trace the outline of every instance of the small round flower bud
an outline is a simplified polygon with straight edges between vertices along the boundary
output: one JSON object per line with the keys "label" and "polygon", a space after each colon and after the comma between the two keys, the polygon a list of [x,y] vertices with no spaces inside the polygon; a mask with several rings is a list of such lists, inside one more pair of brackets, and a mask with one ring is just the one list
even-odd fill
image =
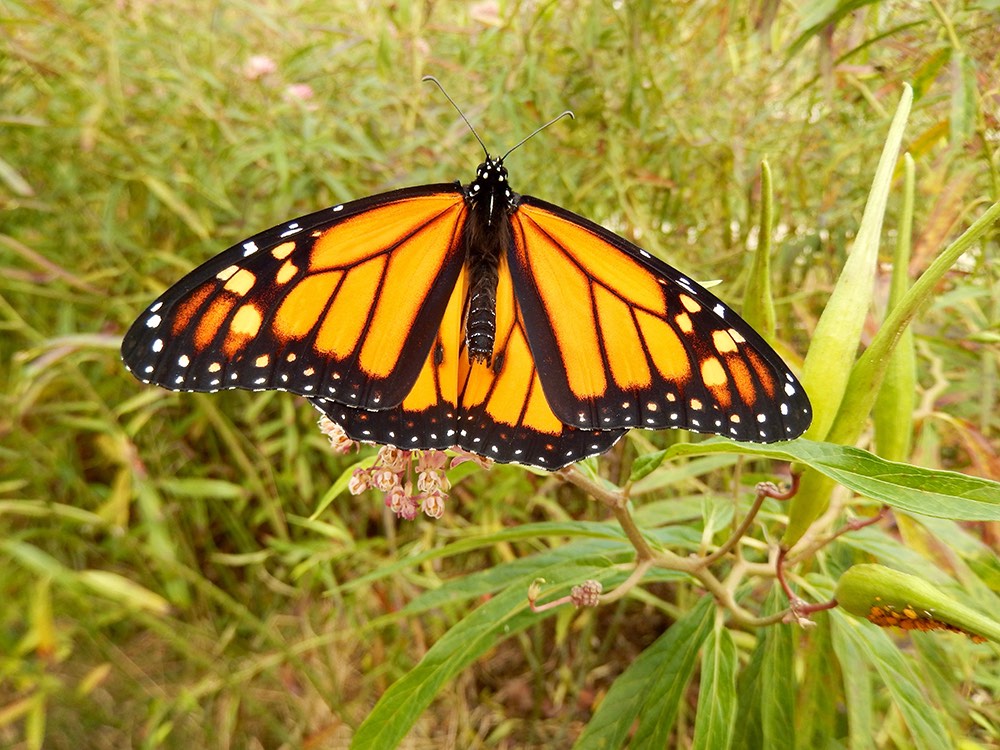
{"label": "small round flower bud", "polygon": [[571,600],[577,608],[582,607],[594,607],[598,605],[599,601],[599,597],[603,589],[602,584],[595,580],[588,580],[571,589]]}

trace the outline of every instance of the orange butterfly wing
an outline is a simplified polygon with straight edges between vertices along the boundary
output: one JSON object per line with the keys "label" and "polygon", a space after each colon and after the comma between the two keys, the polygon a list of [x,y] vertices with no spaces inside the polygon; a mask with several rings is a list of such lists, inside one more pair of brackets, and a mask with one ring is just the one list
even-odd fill
{"label": "orange butterfly wing", "polygon": [[167,291],[135,322],[123,340],[122,355],[127,367],[141,380],[175,390],[214,391],[227,388],[282,389],[309,396],[321,393],[367,409],[398,405],[411,393],[432,344],[464,263],[461,236],[467,212],[459,186],[434,185],[396,191],[326,209],[267,230],[209,260]]}
{"label": "orange butterfly wing", "polygon": [[142,380],[176,390],[213,391],[225,388],[280,389],[304,395],[355,439],[413,449],[460,447],[502,462],[519,462],[552,470],[606,450],[630,427],[678,427],[764,443],[798,436],[810,422],[810,406],[802,388],[780,358],[746,323],[710,293],[634,245],[582,217],[531,197],[513,197],[497,271],[494,344],[490,363],[470,357],[467,342],[471,258],[489,223],[470,231],[469,193],[457,184],[404,189],[333,207],[269,229],[211,259],[168,290],[132,325],[121,346],[126,366]]}
{"label": "orange butterfly wing", "polygon": [[756,442],[770,442],[798,437],[810,423],[811,409],[802,387],[778,355],[751,327],[711,293],[643,250],[594,223],[551,204],[524,195],[513,217],[514,245],[510,254],[510,267],[529,342],[548,403],[561,421],[582,428],[682,428]]}

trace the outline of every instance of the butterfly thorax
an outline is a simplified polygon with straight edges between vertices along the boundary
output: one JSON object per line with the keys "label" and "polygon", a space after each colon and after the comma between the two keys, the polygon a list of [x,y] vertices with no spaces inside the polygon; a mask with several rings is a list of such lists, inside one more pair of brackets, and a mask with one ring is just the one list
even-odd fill
{"label": "butterfly thorax", "polygon": [[463,241],[469,281],[469,293],[466,302],[466,339],[470,360],[492,363],[496,329],[496,299],[501,257],[512,241],[510,216],[517,208],[520,196],[511,190],[507,181],[507,172],[501,158],[489,158],[478,167],[475,180],[465,188],[465,198],[469,212],[463,231]]}

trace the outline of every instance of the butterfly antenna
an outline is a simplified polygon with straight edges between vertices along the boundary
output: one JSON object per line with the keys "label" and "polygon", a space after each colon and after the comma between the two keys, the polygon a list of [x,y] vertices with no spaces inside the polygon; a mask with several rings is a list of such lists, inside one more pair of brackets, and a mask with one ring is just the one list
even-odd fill
{"label": "butterfly antenna", "polygon": [[421,80],[425,82],[430,81],[436,85],[456,110],[465,122],[483,149],[488,160],[489,158],[489,153],[485,145],[466,116],[450,96],[439,81],[434,76],[426,75]]}
{"label": "butterfly antenna", "polygon": [[506,152],[500,161],[505,161],[507,156],[537,134],[563,118],[568,116],[572,119],[576,119],[572,111],[567,110],[543,125],[539,127]]}

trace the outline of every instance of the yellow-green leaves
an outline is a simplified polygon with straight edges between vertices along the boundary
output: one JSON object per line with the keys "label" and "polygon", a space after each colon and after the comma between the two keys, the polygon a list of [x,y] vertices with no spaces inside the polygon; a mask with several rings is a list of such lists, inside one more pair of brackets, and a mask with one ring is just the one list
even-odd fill
{"label": "yellow-green leaves", "polygon": [[[889,358],[883,381],[873,411],[877,452],[884,458],[894,461],[904,461],[909,458],[913,431],[909,428],[916,402],[916,361],[912,329],[907,325]],[[914,162],[910,154],[904,154],[904,178],[903,205],[899,223],[897,244],[893,259],[893,268],[888,307],[889,312],[898,306],[907,290],[914,202]]]}
{"label": "yellow-green leaves", "polygon": [[774,307],[770,281],[770,264],[771,240],[773,228],[773,192],[770,166],[766,159],[761,163],[761,209],[759,237],[751,271],[743,301],[742,315],[764,338],[773,344],[776,324]]}
{"label": "yellow-green leaves", "polygon": [[[802,382],[812,402],[814,417],[806,437],[818,440],[826,438],[841,407],[857,354],[865,319],[871,304],[881,230],[893,174],[912,100],[912,88],[905,86],[878,165],[872,187],[853,247],[836,286],[818,323],[803,367]],[[807,474],[790,509],[790,522],[782,543],[788,546],[793,545],[825,508],[832,485],[821,477]]]}
{"label": "yellow-green leaves", "polygon": [[880,236],[894,170],[912,100],[912,89],[904,85],[904,91],[886,141],[856,238],[841,275],[817,324],[812,343],[804,363],[802,381],[813,403],[814,420],[805,436],[814,439],[826,438],[846,391],[849,376],[856,357],[863,327],[872,300]]}

